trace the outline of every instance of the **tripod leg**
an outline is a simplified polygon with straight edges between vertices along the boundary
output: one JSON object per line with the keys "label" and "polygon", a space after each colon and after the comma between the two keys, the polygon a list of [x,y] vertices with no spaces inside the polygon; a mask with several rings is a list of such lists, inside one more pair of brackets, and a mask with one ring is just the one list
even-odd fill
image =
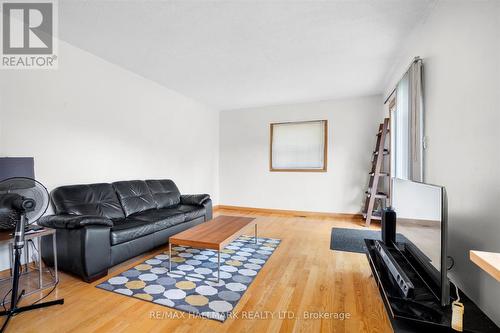
{"label": "tripod leg", "polygon": [[12,316],[12,314],[13,313],[9,312],[5,321],[0,329],[0,333],[3,333],[6,328],[6,327]]}
{"label": "tripod leg", "polygon": [[15,313],[19,313],[32,310],[35,309],[47,307],[55,305],[60,305],[64,304],[64,299],[60,299],[58,300],[57,300],[41,303],[34,304],[17,308],[14,311]]}
{"label": "tripod leg", "polygon": [[64,299],[57,300],[20,307],[17,307],[18,302],[24,294],[24,290],[18,295],[21,260],[20,261],[21,251],[24,246],[24,227],[26,223],[26,215],[22,213],[20,221],[16,225],[14,244],[15,255],[13,271],[13,280],[10,309],[9,310],[0,312],[0,316],[8,316],[0,329],[0,333],[3,333],[6,328],[8,323],[13,315],[34,309],[42,308],[50,306],[64,303]]}
{"label": "tripod leg", "polygon": [[17,305],[19,299],[23,294],[24,290],[18,298],[18,284],[19,280],[20,258],[21,254],[19,248],[15,248],[15,255],[13,275],[13,285],[11,295],[11,299],[10,310],[4,311],[0,314],[8,316],[0,329],[0,333],[3,333],[7,326],[12,316],[15,314]]}

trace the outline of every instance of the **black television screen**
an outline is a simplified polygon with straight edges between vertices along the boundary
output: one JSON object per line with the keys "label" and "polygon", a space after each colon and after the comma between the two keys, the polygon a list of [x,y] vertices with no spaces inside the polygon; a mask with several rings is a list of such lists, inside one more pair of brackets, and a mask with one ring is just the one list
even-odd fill
{"label": "black television screen", "polygon": [[400,179],[393,179],[393,193],[392,205],[397,215],[396,232],[404,237],[405,246],[427,271],[439,288],[436,296],[441,300],[442,305],[447,305],[449,301],[449,282],[447,276],[447,207],[446,192],[444,187]]}
{"label": "black television screen", "polygon": [[34,178],[34,157],[0,157],[0,181],[15,177],[21,177]]}

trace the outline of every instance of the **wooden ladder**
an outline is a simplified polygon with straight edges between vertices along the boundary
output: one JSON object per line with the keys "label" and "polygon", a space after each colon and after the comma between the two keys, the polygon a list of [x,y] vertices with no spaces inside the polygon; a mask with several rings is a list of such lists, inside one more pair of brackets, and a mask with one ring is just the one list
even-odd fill
{"label": "wooden ladder", "polygon": [[377,134],[377,138],[375,150],[372,157],[372,168],[369,174],[370,176],[367,192],[365,192],[366,196],[363,212],[363,218],[364,216],[366,226],[370,226],[371,220],[381,220],[381,212],[375,212],[375,206],[376,200],[388,200],[388,194],[379,191],[379,184],[381,177],[389,177],[389,173],[382,171],[384,160],[385,157],[389,156],[389,150],[385,148],[386,139],[389,132],[389,124],[390,120],[389,118],[385,118],[383,123],[379,125],[379,130]]}

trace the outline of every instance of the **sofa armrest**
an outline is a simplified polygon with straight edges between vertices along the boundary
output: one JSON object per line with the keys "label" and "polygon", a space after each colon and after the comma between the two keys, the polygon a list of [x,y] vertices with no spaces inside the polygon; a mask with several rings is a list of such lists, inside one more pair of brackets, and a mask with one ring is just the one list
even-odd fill
{"label": "sofa armrest", "polygon": [[210,195],[206,194],[194,194],[192,195],[181,195],[180,199],[181,203],[181,204],[194,205],[203,205],[205,201],[210,200]]}
{"label": "sofa armrest", "polygon": [[[58,268],[63,271],[75,274],[81,277],[85,282],[91,282],[107,274],[108,269],[111,265],[110,228],[100,225],[88,225],[77,229],[60,228],[56,228]],[[55,258],[52,241],[53,235],[46,237],[41,237],[42,257],[48,265],[53,266]]]}
{"label": "sofa armrest", "polygon": [[63,215],[48,215],[43,217],[39,220],[38,224],[45,227],[57,229],[76,229],[91,225],[95,226],[112,227],[113,225],[112,221],[105,217],[100,216],[80,215],[75,215],[65,214]]}
{"label": "sofa armrest", "polygon": [[202,205],[204,206],[205,210],[205,221],[207,221],[212,220],[213,216],[213,212],[212,201],[209,197],[209,199],[205,200]]}

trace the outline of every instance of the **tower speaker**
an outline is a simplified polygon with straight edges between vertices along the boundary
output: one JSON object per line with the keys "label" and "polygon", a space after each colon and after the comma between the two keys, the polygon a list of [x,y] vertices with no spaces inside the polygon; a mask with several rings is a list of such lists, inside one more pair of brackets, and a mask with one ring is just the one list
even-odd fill
{"label": "tower speaker", "polygon": [[386,246],[392,247],[396,240],[396,212],[390,207],[383,209],[382,218],[382,231],[381,229],[382,236],[382,240]]}

